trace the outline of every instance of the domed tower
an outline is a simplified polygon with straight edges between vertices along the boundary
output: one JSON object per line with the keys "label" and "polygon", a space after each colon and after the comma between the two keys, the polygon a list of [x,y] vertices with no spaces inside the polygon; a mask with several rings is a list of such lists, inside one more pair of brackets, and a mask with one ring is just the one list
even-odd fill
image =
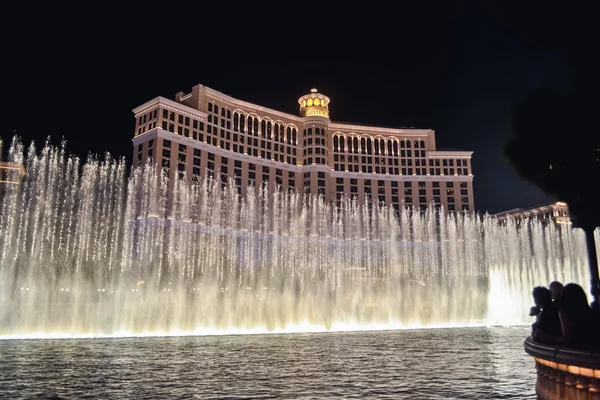
{"label": "domed tower", "polygon": [[301,131],[302,132],[301,143],[303,147],[303,154],[302,158],[304,167],[304,191],[308,193],[318,193],[324,195],[327,199],[331,200],[328,192],[330,169],[328,166],[328,149],[331,138],[328,131],[330,122],[329,115],[329,107],[330,99],[313,88],[310,93],[299,98],[298,102],[300,106],[300,114],[303,119]]}
{"label": "domed tower", "polygon": [[300,115],[303,117],[321,117],[329,120],[329,111],[328,106],[330,102],[329,97],[319,93],[317,89],[313,88],[310,92],[312,93],[303,96],[298,99],[298,103],[300,104]]}

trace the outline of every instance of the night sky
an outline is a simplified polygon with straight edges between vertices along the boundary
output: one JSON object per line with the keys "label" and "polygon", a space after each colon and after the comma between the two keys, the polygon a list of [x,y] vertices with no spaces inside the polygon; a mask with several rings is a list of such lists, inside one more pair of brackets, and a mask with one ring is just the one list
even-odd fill
{"label": "night sky", "polygon": [[108,152],[131,160],[134,121],[131,109],[158,95],[172,99],[177,91],[189,92],[194,84],[201,83],[240,99],[293,114],[298,112],[297,98],[315,87],[332,99],[330,107],[331,120],[392,127],[434,128],[438,149],[472,150],[476,209],[492,213],[512,208],[531,206],[552,200],[530,184],[522,181],[500,155],[500,148],[509,134],[510,108],[537,87],[545,85],[569,89],[570,75],[562,52],[547,46],[543,47],[522,33],[495,7],[483,2],[457,2],[441,7],[435,3],[392,10],[355,11],[352,16],[332,18],[314,14],[287,19],[276,13],[253,16],[251,7],[225,19],[228,10],[180,10],[173,17],[150,5],[129,11],[104,9],[86,10],[61,9],[56,3],[34,11],[27,5],[2,7],[2,108],[0,114],[0,136],[8,142],[15,132],[27,143],[31,140],[41,143],[49,136],[56,145],[64,136],[70,151],[79,155]]}

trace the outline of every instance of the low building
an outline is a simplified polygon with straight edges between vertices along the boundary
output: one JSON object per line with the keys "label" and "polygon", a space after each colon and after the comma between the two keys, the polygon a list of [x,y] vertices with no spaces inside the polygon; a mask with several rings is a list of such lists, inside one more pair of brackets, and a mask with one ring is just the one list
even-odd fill
{"label": "low building", "polygon": [[565,202],[555,202],[551,203],[545,204],[530,208],[518,208],[494,214],[493,216],[501,220],[505,219],[509,216],[519,220],[533,218],[537,218],[544,222],[550,222],[558,224],[571,224],[568,207]]}
{"label": "low building", "polygon": [[19,185],[25,173],[23,166],[18,164],[7,162],[0,162],[0,185]]}
{"label": "low building", "polygon": [[170,178],[209,174],[224,183],[233,180],[240,194],[245,197],[248,186],[268,185],[269,189],[293,190],[322,195],[328,201],[334,202],[344,196],[355,196],[361,204],[366,199],[378,200],[399,209],[403,203],[424,210],[431,202],[450,211],[474,211],[472,162],[472,151],[441,151],[436,149],[435,133],[432,129],[388,128],[331,121],[329,111],[330,98],[314,89],[298,99],[299,115],[289,114],[240,100],[202,85],[195,85],[189,94],[177,93],[174,100],[157,97],[132,110],[136,119],[133,147],[134,164],[146,163],[149,158],[158,165],[170,170]]}

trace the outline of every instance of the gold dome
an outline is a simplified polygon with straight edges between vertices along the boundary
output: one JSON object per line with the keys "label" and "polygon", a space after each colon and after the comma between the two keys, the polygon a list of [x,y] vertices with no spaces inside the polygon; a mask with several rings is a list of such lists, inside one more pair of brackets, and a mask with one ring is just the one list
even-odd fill
{"label": "gold dome", "polygon": [[318,117],[329,118],[329,113],[328,106],[330,101],[329,97],[319,93],[316,88],[312,88],[309,94],[303,96],[298,99],[298,102],[300,106],[300,115],[303,117]]}

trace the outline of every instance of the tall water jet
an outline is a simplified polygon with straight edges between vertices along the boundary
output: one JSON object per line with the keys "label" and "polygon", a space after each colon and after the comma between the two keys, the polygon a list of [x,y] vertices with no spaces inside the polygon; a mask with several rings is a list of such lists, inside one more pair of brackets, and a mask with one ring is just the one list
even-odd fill
{"label": "tall water jet", "polygon": [[27,172],[21,184],[6,186],[0,199],[0,337],[97,336],[275,332],[317,330],[380,329],[469,325],[527,323],[531,288],[554,280],[588,282],[583,232],[532,221],[519,223],[510,219],[504,225],[488,216],[429,210],[423,213],[404,207],[398,214],[391,208],[368,202],[363,207],[350,197],[342,199],[339,205],[329,204],[320,197],[255,188],[241,199],[232,180],[224,185],[209,178],[169,181],[166,174],[150,164],[127,171],[125,160],[90,158],[85,164],[67,154],[64,146],[44,146],[39,152],[32,144],[25,155],[22,144],[15,138],[9,150],[9,161],[23,165]]}

